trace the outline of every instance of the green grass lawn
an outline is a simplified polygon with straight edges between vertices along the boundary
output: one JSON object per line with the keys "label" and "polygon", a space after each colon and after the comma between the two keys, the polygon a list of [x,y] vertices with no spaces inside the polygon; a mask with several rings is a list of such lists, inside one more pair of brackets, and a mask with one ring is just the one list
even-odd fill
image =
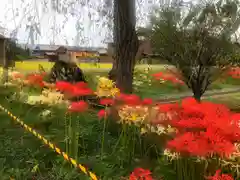
{"label": "green grass lawn", "polygon": [[[160,84],[160,83],[156,81],[150,85],[147,81],[141,85],[137,86],[135,84],[135,93],[143,97],[149,97],[157,99],[168,94],[176,94],[189,91],[188,87],[186,86],[173,85],[172,83],[168,83]],[[95,84],[91,86],[95,86],[96,82],[96,76],[107,76],[107,74],[111,68],[113,64],[99,64],[98,68],[91,63],[79,63],[78,65],[82,68],[89,82]],[[16,62],[16,67],[14,68],[18,71],[26,73],[37,71],[38,71],[40,64],[47,72],[53,66],[53,62],[43,61],[24,61],[22,62]],[[224,80],[218,80],[213,83],[209,86],[208,90],[228,88],[239,86],[240,86],[240,80],[238,79],[228,78]],[[142,64],[136,66],[137,71],[141,71],[143,75],[143,70],[149,67],[151,68],[149,75],[156,73],[156,72],[165,71],[172,68],[172,66],[168,65],[160,64],[162,65],[150,65]],[[141,81],[142,80],[141,76],[136,78]]]}
{"label": "green grass lawn", "polygon": [[213,97],[209,97],[205,99],[218,103],[223,104],[225,104],[226,105],[234,111],[239,112],[240,112],[240,92],[238,93],[233,93],[228,95]]}

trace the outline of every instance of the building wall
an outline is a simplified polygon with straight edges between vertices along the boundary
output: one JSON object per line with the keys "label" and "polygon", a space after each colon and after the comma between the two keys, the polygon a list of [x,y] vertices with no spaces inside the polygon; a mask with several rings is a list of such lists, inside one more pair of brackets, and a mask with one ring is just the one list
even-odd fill
{"label": "building wall", "polygon": [[[150,40],[146,39],[144,40],[139,40],[139,47],[138,51],[136,55],[136,59],[139,60],[142,58],[142,53],[148,54],[152,54],[152,49]],[[114,44],[112,43],[108,43],[108,49],[107,51],[108,55],[107,57],[103,57],[99,58],[102,59],[99,61],[104,62],[113,62],[112,56],[114,55]]]}
{"label": "building wall", "polygon": [[112,63],[113,61],[113,60],[112,56],[106,55],[107,56],[102,56],[98,57],[100,58],[100,63]]}

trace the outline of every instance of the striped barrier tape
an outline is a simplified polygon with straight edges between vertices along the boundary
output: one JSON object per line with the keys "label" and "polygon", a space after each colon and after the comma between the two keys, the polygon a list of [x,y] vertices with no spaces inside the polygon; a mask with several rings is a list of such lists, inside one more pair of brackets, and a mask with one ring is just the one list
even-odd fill
{"label": "striped barrier tape", "polygon": [[21,120],[17,117],[15,116],[9,111],[1,105],[0,104],[0,109],[2,110],[6,113],[15,121],[21,125],[26,130],[32,134],[53,150],[60,155],[67,161],[72,164],[75,168],[80,169],[84,174],[88,176],[93,180],[98,180],[97,176],[92,172],[88,170],[87,169],[87,168],[80,164],[74,159],[70,157],[66,153],[62,151],[56,146],[44,137],[35,130],[29,126],[27,125]]}

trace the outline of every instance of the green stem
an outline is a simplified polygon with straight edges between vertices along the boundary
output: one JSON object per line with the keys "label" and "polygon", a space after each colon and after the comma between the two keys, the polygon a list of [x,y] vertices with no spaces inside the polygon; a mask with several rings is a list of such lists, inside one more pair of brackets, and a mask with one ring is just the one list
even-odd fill
{"label": "green stem", "polygon": [[75,130],[75,135],[74,140],[75,138],[75,144],[74,142],[75,146],[75,159],[78,159],[78,155],[79,143],[79,133],[80,125],[79,120],[80,122],[79,115],[77,119],[76,117],[76,120],[75,125],[76,123]]}
{"label": "green stem", "polygon": [[134,127],[133,134],[132,133],[133,138],[132,147],[133,145],[132,149],[132,153],[131,157],[134,157],[135,153],[136,139],[136,135],[135,137],[136,133],[136,128],[138,127]]}
{"label": "green stem", "polygon": [[115,153],[117,148],[123,137],[124,132],[122,131],[124,130],[122,130],[117,142],[114,147],[112,153],[113,155]]}
{"label": "green stem", "polygon": [[65,145],[67,155],[69,152],[69,136],[68,138],[69,132],[68,133],[69,126],[68,128],[69,125],[67,117],[67,113],[65,116]]}
{"label": "green stem", "polygon": [[[104,150],[105,135],[106,126],[107,118],[106,113],[105,112],[104,120],[104,123],[102,135],[101,149],[101,160],[103,158]],[[107,106],[105,109],[105,111],[107,110]]]}
{"label": "green stem", "polygon": [[72,139],[72,119],[70,115],[69,121],[68,132],[69,146],[69,152],[72,157],[72,142],[73,144]]}

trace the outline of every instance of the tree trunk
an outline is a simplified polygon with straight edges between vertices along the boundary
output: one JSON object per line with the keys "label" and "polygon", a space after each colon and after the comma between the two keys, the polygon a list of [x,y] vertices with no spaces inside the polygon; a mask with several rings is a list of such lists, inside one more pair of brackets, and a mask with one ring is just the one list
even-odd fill
{"label": "tree trunk", "polygon": [[203,94],[201,91],[201,86],[197,84],[195,84],[192,88],[193,93],[193,97],[194,97],[196,101],[200,102],[201,100],[201,98]]}
{"label": "tree trunk", "polygon": [[126,92],[131,93],[133,88],[132,86],[133,78],[133,74],[135,63],[135,57],[138,50],[139,43],[135,28],[136,21],[135,8],[135,0],[115,0],[114,3],[114,44],[115,48],[116,68],[116,85],[122,92]]}

